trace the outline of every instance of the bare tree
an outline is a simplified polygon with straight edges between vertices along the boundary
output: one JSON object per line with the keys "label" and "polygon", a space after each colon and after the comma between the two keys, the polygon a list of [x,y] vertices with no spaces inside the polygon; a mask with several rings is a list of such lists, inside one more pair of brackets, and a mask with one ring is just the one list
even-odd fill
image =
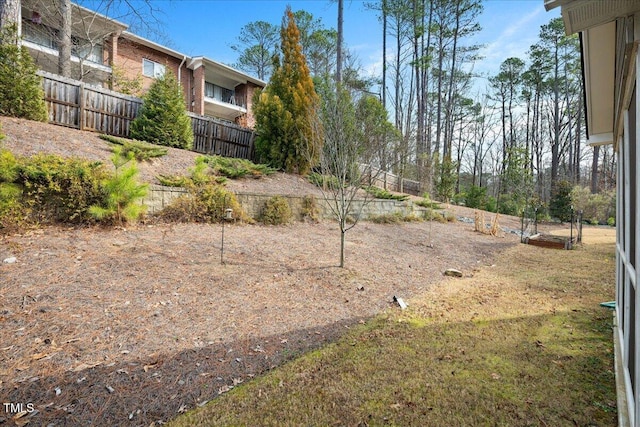
{"label": "bare tree", "polygon": [[345,233],[356,226],[362,217],[363,209],[370,200],[368,193],[362,191],[361,187],[375,177],[376,172],[369,166],[361,166],[358,161],[368,156],[367,151],[375,149],[374,145],[363,144],[360,132],[356,123],[355,107],[348,91],[338,85],[327,83],[320,89],[322,93],[322,106],[316,126],[317,132],[322,132],[324,139],[324,143],[317,168],[322,178],[321,189],[325,203],[338,224],[340,231],[340,268],[345,266]]}

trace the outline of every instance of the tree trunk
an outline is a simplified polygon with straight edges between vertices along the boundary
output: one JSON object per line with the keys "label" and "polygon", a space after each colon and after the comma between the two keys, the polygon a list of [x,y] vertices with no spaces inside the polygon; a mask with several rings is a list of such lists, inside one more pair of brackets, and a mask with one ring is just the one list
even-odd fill
{"label": "tree trunk", "polygon": [[346,232],[343,225],[343,227],[341,227],[341,232],[340,253],[340,262],[339,266],[342,268],[344,267],[344,262],[345,256],[344,252],[345,248],[345,236]]}
{"label": "tree trunk", "polygon": [[343,52],[342,54],[343,42],[343,0],[338,0],[338,10],[337,37],[336,74],[336,81],[339,87],[342,82],[342,60]]}
{"label": "tree trunk", "polygon": [[21,9],[20,0],[0,0],[0,28],[4,28],[10,25],[15,24],[17,27],[17,34],[18,38],[20,37],[21,27]]}
{"label": "tree trunk", "polygon": [[71,37],[72,9],[70,0],[58,0],[58,9],[60,16],[60,29],[58,39],[59,54],[58,63],[58,74],[71,78],[71,46],[72,42]]}
{"label": "tree trunk", "polygon": [[382,104],[385,111],[387,111],[386,90],[386,78],[387,68],[386,55],[387,47],[386,49],[387,39],[387,10],[386,0],[382,0],[382,10],[383,30],[382,63],[382,83],[381,92]]}

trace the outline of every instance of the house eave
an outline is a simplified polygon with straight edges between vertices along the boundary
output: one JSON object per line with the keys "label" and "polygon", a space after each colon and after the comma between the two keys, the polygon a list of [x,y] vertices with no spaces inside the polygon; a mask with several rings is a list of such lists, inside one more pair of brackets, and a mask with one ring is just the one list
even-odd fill
{"label": "house eave", "polygon": [[121,36],[126,39],[132,41],[140,45],[145,46],[154,50],[179,59],[184,59],[189,57],[186,55],[177,51],[164,46],[145,38],[137,35],[128,31],[126,31],[121,34]]}
{"label": "house eave", "polygon": [[250,83],[260,87],[265,87],[267,83],[261,80],[251,76],[225,64],[210,59],[202,56],[191,58],[187,66],[191,69],[196,69],[204,65],[207,70],[215,71],[218,75],[223,76],[227,79],[234,82],[234,86]]}

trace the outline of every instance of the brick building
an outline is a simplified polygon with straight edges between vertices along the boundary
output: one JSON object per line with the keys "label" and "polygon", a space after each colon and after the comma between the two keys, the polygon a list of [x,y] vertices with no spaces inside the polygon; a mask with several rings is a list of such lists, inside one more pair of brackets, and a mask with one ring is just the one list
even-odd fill
{"label": "brick building", "polygon": [[[149,88],[153,81],[169,69],[176,75],[183,89],[185,102],[188,111],[233,122],[246,127],[253,127],[255,123],[251,109],[251,102],[255,91],[265,87],[266,83],[233,68],[205,57],[191,57],[127,31],[127,25],[109,18],[89,9],[72,4],[72,40],[71,77],[84,82],[120,90],[126,82],[140,84],[143,92]],[[58,48],[57,43],[59,28],[53,3],[45,0],[22,0],[21,32],[24,46],[29,50],[39,68],[56,74],[58,67]]]}

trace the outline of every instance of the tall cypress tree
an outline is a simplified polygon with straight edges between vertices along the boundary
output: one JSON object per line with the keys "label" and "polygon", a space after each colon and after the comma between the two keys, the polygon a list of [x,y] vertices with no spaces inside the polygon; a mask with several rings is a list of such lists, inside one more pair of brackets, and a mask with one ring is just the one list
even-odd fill
{"label": "tall cypress tree", "polygon": [[296,25],[294,15],[289,6],[285,13],[281,30],[281,62],[277,57],[274,61],[274,71],[267,87],[258,97],[254,105],[254,113],[256,117],[256,131],[258,135],[256,142],[256,150],[260,161],[268,163],[275,167],[299,174],[306,174],[317,161],[322,142],[317,125],[317,108],[319,102],[300,42],[300,33]]}

